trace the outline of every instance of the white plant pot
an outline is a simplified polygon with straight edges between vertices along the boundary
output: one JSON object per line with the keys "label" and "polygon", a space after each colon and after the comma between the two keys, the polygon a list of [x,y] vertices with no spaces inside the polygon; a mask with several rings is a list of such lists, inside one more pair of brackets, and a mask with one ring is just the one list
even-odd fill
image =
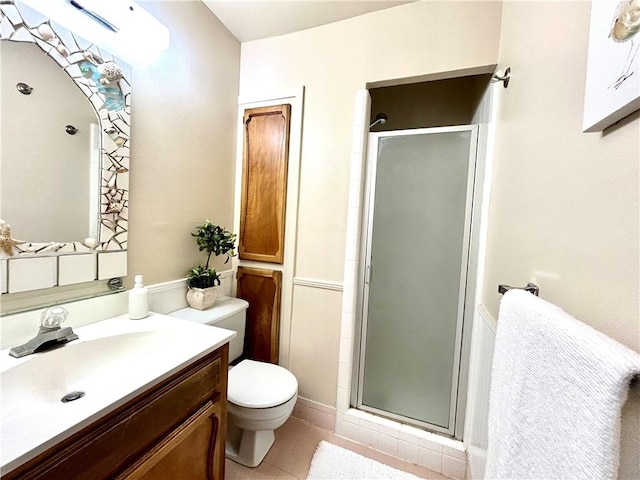
{"label": "white plant pot", "polygon": [[217,287],[209,287],[204,289],[198,288],[194,288],[188,289],[186,297],[188,303],[190,307],[199,310],[204,310],[213,306],[218,296]]}

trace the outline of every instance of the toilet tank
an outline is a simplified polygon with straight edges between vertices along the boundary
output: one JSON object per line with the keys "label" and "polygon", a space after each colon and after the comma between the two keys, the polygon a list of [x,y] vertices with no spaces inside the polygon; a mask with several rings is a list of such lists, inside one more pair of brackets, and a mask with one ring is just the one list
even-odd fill
{"label": "toilet tank", "polygon": [[248,302],[242,299],[231,297],[219,297],[213,307],[201,311],[188,307],[169,313],[168,315],[187,320],[235,331],[238,335],[229,342],[229,362],[237,359],[242,354],[245,334],[246,320],[246,311],[248,307]]}

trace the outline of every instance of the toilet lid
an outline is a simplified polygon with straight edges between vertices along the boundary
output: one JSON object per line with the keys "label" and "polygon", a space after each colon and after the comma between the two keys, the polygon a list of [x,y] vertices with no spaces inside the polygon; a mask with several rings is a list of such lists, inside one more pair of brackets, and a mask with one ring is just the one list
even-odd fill
{"label": "toilet lid", "polygon": [[228,401],[238,406],[250,408],[268,408],[283,404],[292,398],[297,392],[298,382],[294,375],[283,367],[273,364],[249,360],[243,360],[228,372]]}

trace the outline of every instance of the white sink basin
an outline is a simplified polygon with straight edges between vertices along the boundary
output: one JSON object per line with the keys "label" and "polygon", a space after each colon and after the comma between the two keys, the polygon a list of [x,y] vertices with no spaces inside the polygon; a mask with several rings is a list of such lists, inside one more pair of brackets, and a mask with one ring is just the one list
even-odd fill
{"label": "white sink basin", "polygon": [[[145,320],[129,320],[125,315],[74,329],[79,339],[52,350],[17,359],[9,356],[8,349],[0,352],[0,417],[2,424],[0,458],[0,473],[5,474],[67,437],[198,359],[218,348],[235,336],[235,332],[185,321],[153,313]],[[63,404],[62,398],[72,392],[83,392],[83,397]]]}
{"label": "white sink basin", "polygon": [[51,351],[34,355],[0,374],[2,389],[0,393],[0,419],[3,424],[18,417],[31,414],[31,410],[45,408],[49,403],[60,402],[63,396],[71,392],[78,391],[95,394],[104,388],[109,388],[108,378],[116,381],[125,372],[128,365],[151,352],[171,337],[170,332],[161,330],[126,333],[82,341],[82,338]]}

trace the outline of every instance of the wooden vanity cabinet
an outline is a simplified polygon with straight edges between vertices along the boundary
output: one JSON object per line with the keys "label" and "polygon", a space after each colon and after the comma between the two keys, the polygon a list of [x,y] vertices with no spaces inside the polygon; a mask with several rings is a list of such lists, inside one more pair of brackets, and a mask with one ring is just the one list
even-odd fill
{"label": "wooden vanity cabinet", "polygon": [[152,480],[224,480],[226,429],[226,408],[228,343],[213,353],[194,363],[67,439],[3,477],[7,480],[22,479],[65,480],[137,479]]}

